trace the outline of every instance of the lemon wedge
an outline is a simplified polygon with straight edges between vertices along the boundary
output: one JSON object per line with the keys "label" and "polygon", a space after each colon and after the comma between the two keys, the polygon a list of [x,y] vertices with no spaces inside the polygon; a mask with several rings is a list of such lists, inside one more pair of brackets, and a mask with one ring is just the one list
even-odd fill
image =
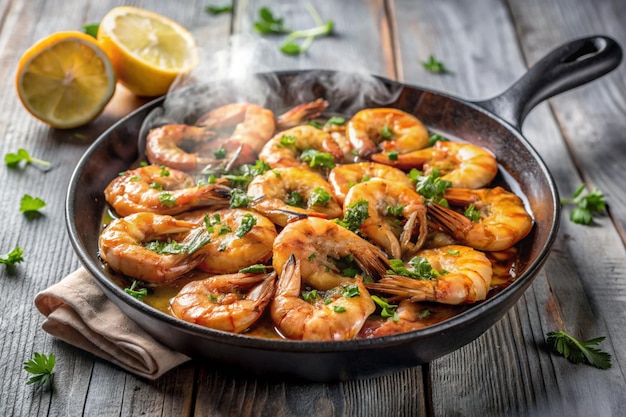
{"label": "lemon wedge", "polygon": [[41,40],[26,51],[19,61],[16,76],[16,85],[18,96],[25,107],[33,116],[53,127],[65,129],[81,126],[95,119],[102,111],[115,92],[116,78],[112,63],[93,37],[77,31],[56,32]]}
{"label": "lemon wedge", "polygon": [[198,53],[195,41],[190,32],[179,24],[159,14],[144,9],[127,6],[121,6],[110,10],[103,18],[100,23],[97,36],[99,42],[113,63],[119,81],[136,95],[150,97],[165,94],[178,75],[191,71],[198,64]]}

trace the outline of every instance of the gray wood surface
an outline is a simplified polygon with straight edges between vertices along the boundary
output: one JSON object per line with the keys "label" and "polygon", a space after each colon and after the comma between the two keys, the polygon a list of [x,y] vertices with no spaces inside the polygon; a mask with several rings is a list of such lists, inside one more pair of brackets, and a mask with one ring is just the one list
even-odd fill
{"label": "gray wood surface", "polygon": [[[0,2],[0,144],[0,156],[24,147],[33,155],[52,162],[54,168],[45,173],[32,166],[16,170],[0,167],[3,196],[0,200],[0,255],[19,244],[25,251],[25,260],[12,275],[0,264],[0,366],[0,416],[60,415],[146,416],[262,416],[396,415],[471,416],[622,415],[626,407],[626,248],[626,196],[624,167],[626,158],[626,70],[624,65],[601,79],[540,104],[525,120],[522,131],[550,168],[562,196],[568,196],[582,183],[605,192],[610,210],[591,227],[578,226],[568,221],[569,209],[565,208],[557,241],[547,263],[525,295],[505,317],[474,342],[427,365],[377,378],[326,384],[278,382],[229,372],[202,360],[191,361],[153,382],[145,381],[48,335],[39,328],[44,318],[34,309],[33,296],[79,266],[67,237],[64,218],[65,192],[74,167],[91,142],[111,124],[144,102],[121,87],[103,114],[89,125],[69,131],[52,130],[30,116],[19,103],[13,82],[19,57],[35,41],[55,31],[78,29],[84,24],[97,22],[109,9],[123,2],[110,0],[45,1],[7,0]],[[323,68],[369,72],[474,100],[489,98],[503,91],[549,50],[570,39],[591,34],[607,34],[626,46],[626,2],[618,0],[508,0],[442,0],[369,0],[349,1],[311,0],[323,18],[335,20],[335,36],[317,40],[306,55],[288,58],[275,51],[281,37],[263,37],[263,70]],[[259,8],[267,4],[292,27],[309,27],[313,23],[302,1],[236,1],[234,14],[211,16],[203,12],[206,5],[229,3],[214,1],[124,1],[169,16],[191,29],[201,45],[215,49],[226,46],[232,33],[248,47],[262,38],[251,30]],[[613,355],[613,368],[604,371],[571,363],[549,351],[545,343],[546,332],[563,329],[580,338],[607,336],[601,347]],[[58,360],[52,392],[42,392],[27,384],[22,365],[35,352],[54,352]],[[30,221],[19,213],[19,200],[26,192],[47,201],[42,217]],[[438,75],[425,71],[421,64],[431,53],[441,59],[454,74]]]}

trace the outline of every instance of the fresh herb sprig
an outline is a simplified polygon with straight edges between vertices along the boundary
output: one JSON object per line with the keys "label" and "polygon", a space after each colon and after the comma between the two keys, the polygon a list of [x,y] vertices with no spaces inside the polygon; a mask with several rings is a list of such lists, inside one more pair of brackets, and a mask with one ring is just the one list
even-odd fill
{"label": "fresh herb sprig", "polygon": [[233,11],[233,6],[231,5],[219,5],[217,6],[209,6],[205,7],[205,12],[211,15],[217,15],[227,13],[229,13]]}
{"label": "fresh herb sprig", "polygon": [[41,215],[40,209],[46,206],[45,201],[38,197],[34,197],[25,193],[20,202],[20,212],[24,214],[29,220],[31,220]]}
{"label": "fresh herb sprig", "polygon": [[33,164],[38,167],[44,170],[48,170],[50,167],[50,162],[31,156],[29,152],[25,148],[21,148],[15,153],[9,153],[5,154],[4,160],[6,165],[11,168],[15,168],[19,167],[20,163],[24,162],[24,165]]}
{"label": "fresh herb sprig", "polygon": [[585,225],[590,225],[593,221],[593,215],[604,211],[606,207],[606,202],[604,198],[604,194],[600,191],[596,189],[593,191],[584,195],[582,193],[586,187],[582,183],[573,194],[572,198],[560,199],[561,205],[568,204],[575,204],[576,206],[572,211],[570,215],[570,219],[573,223]]}
{"label": "fresh herb sprig", "polygon": [[428,60],[422,62],[422,66],[428,71],[432,73],[439,74],[452,74],[452,71],[446,68],[443,62],[435,58],[435,56],[431,54]]}
{"label": "fresh herb sprig", "polygon": [[47,355],[36,352],[33,353],[33,358],[24,363],[24,370],[34,375],[27,380],[27,384],[31,384],[36,383],[42,386],[51,381],[54,375],[54,369],[56,362],[56,358],[54,354]]}
{"label": "fresh herb sprig", "polygon": [[[275,16],[268,7],[262,7],[259,11],[259,19],[254,24],[254,29],[261,34],[288,34],[284,41],[280,47],[280,51],[288,55],[297,55],[306,52],[310,47],[314,39],[319,36],[331,35],[335,23],[331,20],[324,22],[315,8],[308,3],[305,6],[315,22],[316,26],[310,29],[293,31],[284,25],[284,19]],[[304,38],[301,44],[297,44],[296,40]]]}
{"label": "fresh herb sprig", "polygon": [[563,331],[551,332],[547,333],[547,343],[557,352],[569,360],[574,363],[585,363],[600,369],[607,369],[611,367],[611,355],[608,353],[594,347],[604,340],[606,337],[600,337],[584,341],[580,341]]}
{"label": "fresh herb sprig", "polygon": [[10,270],[15,270],[16,264],[20,263],[24,261],[23,255],[24,251],[23,249],[16,245],[13,250],[6,254],[0,255],[0,264],[4,264]]}
{"label": "fresh herb sprig", "polygon": [[147,294],[147,289],[145,288],[140,288],[142,289],[136,288],[140,281],[134,280],[133,281],[131,285],[131,286],[124,289],[125,292],[140,301],[144,300],[143,299]]}

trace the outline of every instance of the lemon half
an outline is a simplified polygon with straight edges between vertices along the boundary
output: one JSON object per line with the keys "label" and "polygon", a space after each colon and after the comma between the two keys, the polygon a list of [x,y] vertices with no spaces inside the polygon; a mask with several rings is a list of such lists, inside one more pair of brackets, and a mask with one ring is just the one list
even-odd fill
{"label": "lemon half", "polygon": [[149,97],[162,95],[166,93],[177,75],[190,72],[198,64],[198,50],[193,36],[181,25],[159,14],[135,7],[122,6],[110,10],[100,22],[97,39],[113,63],[119,81],[136,95]]}
{"label": "lemon half", "polygon": [[54,127],[65,129],[84,125],[99,115],[110,100],[115,90],[116,78],[112,63],[93,37],[77,31],[68,31],[55,33],[41,40],[26,51],[19,61],[16,76],[16,85],[18,96],[26,108],[33,116]]}

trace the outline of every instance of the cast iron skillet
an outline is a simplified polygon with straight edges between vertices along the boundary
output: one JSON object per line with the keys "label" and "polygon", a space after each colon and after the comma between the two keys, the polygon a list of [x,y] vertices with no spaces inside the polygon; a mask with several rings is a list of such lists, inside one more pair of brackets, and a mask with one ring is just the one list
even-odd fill
{"label": "cast iron skillet", "polygon": [[[507,91],[489,100],[478,102],[466,101],[436,92],[379,78],[382,85],[396,93],[394,102],[385,104],[413,113],[430,128],[445,135],[455,136],[490,149],[497,157],[501,172],[508,173],[525,197],[535,221],[533,233],[523,242],[518,279],[502,292],[450,319],[428,328],[403,334],[373,339],[338,342],[309,342],[260,339],[217,331],[184,322],[162,313],[129,296],[113,282],[98,256],[98,240],[101,218],[105,205],[103,190],[118,173],[129,168],[138,159],[137,140],[144,119],[152,110],[163,106],[163,98],[151,102],[118,122],[108,130],[88,149],[76,168],[70,183],[66,203],[66,219],[71,242],[82,263],[95,277],[107,296],[154,337],[177,351],[262,375],[286,376],[323,381],[375,376],[428,362],[451,352],[475,339],[500,319],[514,304],[529,285],[547,258],[559,225],[559,200],[556,187],[547,167],[519,130],[527,113],[542,100],[600,77],[617,67],[622,57],[621,47],[613,40],[599,35],[572,41],[556,49],[535,65]],[[337,76],[337,72],[312,70],[273,73],[277,90],[286,107],[297,104],[292,85],[303,76],[321,80]],[[332,91],[326,91],[323,82],[312,82],[310,92],[316,97],[325,97],[333,104]],[[381,103],[369,102],[365,105],[377,105]]]}

